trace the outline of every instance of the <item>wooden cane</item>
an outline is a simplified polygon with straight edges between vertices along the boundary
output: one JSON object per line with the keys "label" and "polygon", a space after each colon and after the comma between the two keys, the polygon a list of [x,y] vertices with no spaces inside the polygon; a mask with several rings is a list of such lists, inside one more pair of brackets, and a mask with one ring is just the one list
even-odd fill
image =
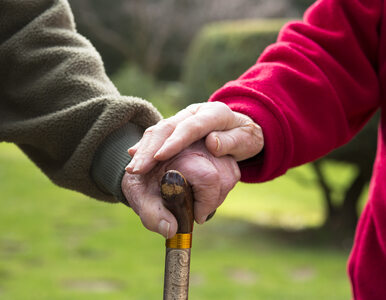
{"label": "wooden cane", "polygon": [[164,277],[164,300],[183,300],[188,299],[190,264],[190,260],[192,241],[192,235],[194,219],[193,208],[193,196],[191,188],[189,184],[181,173],[172,170],[165,173],[161,181],[161,192],[164,206],[176,217],[178,225],[177,235],[166,240],[165,274]]}

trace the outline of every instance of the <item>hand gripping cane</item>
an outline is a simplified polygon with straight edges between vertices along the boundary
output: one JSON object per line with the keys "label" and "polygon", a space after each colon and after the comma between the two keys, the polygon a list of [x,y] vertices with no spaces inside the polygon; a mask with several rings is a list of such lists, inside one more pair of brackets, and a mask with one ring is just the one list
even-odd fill
{"label": "hand gripping cane", "polygon": [[164,300],[184,300],[188,299],[190,264],[190,259],[192,240],[192,235],[194,218],[193,209],[193,197],[191,187],[182,174],[177,171],[167,171],[161,181],[161,192],[164,206],[176,217],[178,225],[177,234],[173,237],[166,240],[166,255],[165,264],[164,287]]}

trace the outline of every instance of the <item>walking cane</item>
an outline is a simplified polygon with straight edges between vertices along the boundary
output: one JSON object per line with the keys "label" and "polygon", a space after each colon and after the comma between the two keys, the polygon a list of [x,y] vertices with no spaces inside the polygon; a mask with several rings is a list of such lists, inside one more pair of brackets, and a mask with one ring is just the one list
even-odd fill
{"label": "walking cane", "polygon": [[164,206],[176,217],[178,225],[177,234],[173,237],[166,240],[166,253],[165,264],[164,287],[164,300],[188,300],[190,264],[190,260],[192,241],[192,235],[194,218],[193,209],[193,197],[191,187],[181,173],[172,170],[165,173],[161,181],[161,192]]}

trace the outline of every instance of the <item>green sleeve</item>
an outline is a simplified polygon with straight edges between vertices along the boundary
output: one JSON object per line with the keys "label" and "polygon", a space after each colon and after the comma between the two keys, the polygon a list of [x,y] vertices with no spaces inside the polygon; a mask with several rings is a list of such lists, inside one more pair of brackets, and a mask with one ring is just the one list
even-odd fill
{"label": "green sleeve", "polygon": [[95,198],[111,202],[117,202],[120,196],[118,183],[123,174],[123,168],[130,159],[125,149],[138,140],[144,129],[156,123],[161,118],[158,112],[150,103],[138,98],[121,96],[106,75],[100,56],[86,39],[77,33],[67,0],[2,0],[0,10],[0,141],[16,143],[52,181],[61,186],[78,191]]}

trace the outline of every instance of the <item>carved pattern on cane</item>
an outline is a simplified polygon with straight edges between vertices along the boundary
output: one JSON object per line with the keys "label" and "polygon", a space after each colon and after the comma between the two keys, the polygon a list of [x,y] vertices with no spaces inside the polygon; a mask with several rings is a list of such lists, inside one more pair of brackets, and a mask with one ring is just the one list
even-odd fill
{"label": "carved pattern on cane", "polygon": [[168,249],[166,257],[167,265],[168,266],[165,274],[167,278],[165,282],[165,291],[168,296],[167,300],[174,300],[187,299],[188,295],[189,277],[190,255],[190,249]]}

